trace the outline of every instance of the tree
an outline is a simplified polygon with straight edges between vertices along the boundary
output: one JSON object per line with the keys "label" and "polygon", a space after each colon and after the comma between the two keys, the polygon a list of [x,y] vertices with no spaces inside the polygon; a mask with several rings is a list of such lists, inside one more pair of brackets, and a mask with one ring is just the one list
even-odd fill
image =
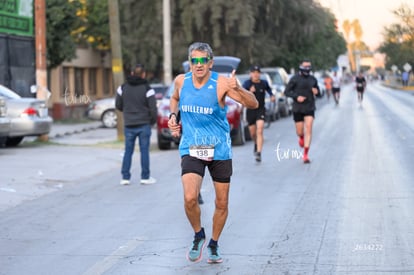
{"label": "tree", "polygon": [[110,47],[109,21],[108,14],[108,2],[100,0],[87,0],[84,4],[83,2],[84,7],[83,8],[85,12],[84,17],[84,29],[81,33],[84,43],[90,45],[93,49],[100,50],[104,51],[109,49]]}
{"label": "tree", "polygon": [[329,69],[336,65],[336,61],[338,56],[346,51],[345,42],[344,38],[336,30],[336,20],[333,14],[312,1],[302,0],[297,1],[284,1],[285,8],[283,11],[283,19],[285,25],[290,26],[288,31],[278,30],[285,36],[284,41],[280,46],[283,50],[279,59],[283,60],[286,56],[290,59],[280,62],[285,68],[296,67],[305,56],[311,59],[315,69]]}
{"label": "tree", "polygon": [[48,0],[46,2],[47,38],[47,51],[48,69],[53,68],[59,65],[66,60],[70,60],[75,57],[77,45],[73,36],[72,35],[72,31],[82,26],[82,20],[77,15],[77,10],[82,7],[79,1],[57,0]]}
{"label": "tree", "polygon": [[352,23],[348,21],[350,20],[346,20],[343,22],[343,26],[342,26],[345,33],[347,52],[348,58],[350,62],[352,71],[355,71],[356,67],[353,51],[350,40],[350,35],[352,28]]}
{"label": "tree", "polygon": [[[348,58],[350,62],[352,71],[357,71],[357,62],[356,57],[371,57],[372,55],[371,51],[370,51],[368,46],[362,40],[363,32],[362,28],[358,19],[354,19],[351,23],[348,19],[344,21],[342,26],[345,33],[346,42],[347,48]],[[350,35],[351,33],[354,35],[355,41],[351,41]]]}
{"label": "tree", "polygon": [[138,1],[126,0],[120,0],[120,17],[124,64],[127,70],[137,63],[145,64],[148,70],[155,73],[156,75],[160,75],[162,68],[163,61],[162,54],[163,56],[162,25],[162,1],[142,0]]}
{"label": "tree", "polygon": [[414,64],[414,8],[408,6],[403,4],[392,13],[399,19],[400,23],[393,24],[389,26],[384,28],[384,42],[379,46],[379,51],[386,54],[386,67],[390,68],[393,65],[397,65],[400,69],[405,63]]}
{"label": "tree", "polygon": [[[175,74],[182,71],[182,63],[187,57],[187,49],[189,44],[195,41],[204,41],[211,44],[216,55],[233,55],[242,58],[241,70],[246,69],[252,63],[259,63],[264,66],[282,66],[286,68],[296,67],[302,58],[309,57],[317,68],[329,68],[336,65],[337,56],[345,52],[345,40],[336,30],[336,20],[332,13],[313,0],[226,0],[176,0],[171,3],[173,69]],[[108,23],[107,2],[96,0],[47,0],[48,52],[49,68],[56,66],[74,57],[77,45],[91,46],[99,50],[106,50],[110,46]],[[134,1],[130,0],[120,0],[121,29],[124,63],[127,69],[138,62],[145,64],[150,72],[154,72],[155,76],[161,78],[163,62],[162,23],[162,2],[149,0]]]}
{"label": "tree", "polygon": [[[187,57],[187,49],[189,44],[195,41],[204,41],[209,43],[213,48],[215,55],[235,55],[242,59],[240,70],[247,69],[251,63],[259,63],[264,66],[282,66],[286,68],[296,67],[302,57],[310,57],[318,68],[329,68],[336,65],[336,58],[345,51],[345,43],[343,37],[335,29],[336,21],[333,15],[313,0],[298,0],[294,1],[286,0],[229,0],[225,1],[217,0],[177,0],[171,2],[171,9],[173,68],[175,74],[182,71],[182,63]],[[156,74],[162,71],[162,9],[161,1],[141,0],[142,1],[122,0],[120,2],[123,47],[124,59],[131,63],[141,62],[147,65],[148,69],[153,70]]]}
{"label": "tree", "polygon": [[48,0],[46,12],[47,22],[47,41],[48,63],[48,69],[53,68],[60,65],[64,60],[70,60],[76,56],[76,49],[79,45],[86,46],[90,46],[95,49],[105,51],[109,49],[109,39],[108,12],[107,1],[93,0]]}

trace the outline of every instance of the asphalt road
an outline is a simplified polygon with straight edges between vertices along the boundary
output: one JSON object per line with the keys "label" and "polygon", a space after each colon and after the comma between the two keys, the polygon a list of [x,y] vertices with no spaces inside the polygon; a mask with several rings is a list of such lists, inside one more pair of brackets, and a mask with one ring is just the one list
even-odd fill
{"label": "asphalt road", "polygon": [[[406,92],[393,91],[376,84],[370,84],[362,107],[358,105],[352,86],[343,87],[340,105],[336,106],[325,98],[318,101],[312,146],[310,152],[311,164],[302,164],[291,117],[279,120],[265,130],[265,144],[260,165],[254,161],[252,142],[234,148],[234,174],[232,178],[229,216],[219,243],[224,261],[221,265],[208,265],[205,257],[199,264],[186,261],[185,254],[192,240],[192,233],[183,211],[178,150],[163,151],[153,150],[151,158],[153,176],[157,178],[157,184],[149,186],[139,185],[138,155],[135,160],[134,175],[131,186],[119,186],[122,148],[114,146],[40,145],[0,150],[0,275],[30,274],[414,274],[414,192],[412,164],[414,160],[414,97]],[[207,235],[211,236],[211,219],[214,208],[214,191],[208,175],[203,183],[202,192],[205,202],[202,206],[202,219]]]}

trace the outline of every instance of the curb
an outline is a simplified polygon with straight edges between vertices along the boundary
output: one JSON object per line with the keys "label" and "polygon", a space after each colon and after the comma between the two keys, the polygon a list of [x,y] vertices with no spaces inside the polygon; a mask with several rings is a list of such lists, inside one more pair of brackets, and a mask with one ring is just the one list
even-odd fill
{"label": "curb", "polygon": [[[54,134],[50,134],[49,132],[49,137],[50,139],[59,138],[76,134],[78,134],[90,131],[95,130],[102,127],[101,125],[96,125],[92,126],[84,126],[78,129],[71,130],[67,131],[59,132]],[[52,127],[53,129],[53,126]]]}

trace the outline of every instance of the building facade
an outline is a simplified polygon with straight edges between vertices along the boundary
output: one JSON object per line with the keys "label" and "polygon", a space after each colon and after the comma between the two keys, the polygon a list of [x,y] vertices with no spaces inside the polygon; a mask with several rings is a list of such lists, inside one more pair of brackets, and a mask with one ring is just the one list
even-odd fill
{"label": "building facade", "polygon": [[80,119],[84,117],[88,106],[93,100],[115,96],[114,91],[111,64],[111,59],[110,52],[102,52],[94,50],[90,48],[78,48],[76,54],[76,58],[70,61],[66,61],[56,68],[52,69],[49,73],[48,79],[51,95],[48,102],[52,117],[56,120],[75,119]]}

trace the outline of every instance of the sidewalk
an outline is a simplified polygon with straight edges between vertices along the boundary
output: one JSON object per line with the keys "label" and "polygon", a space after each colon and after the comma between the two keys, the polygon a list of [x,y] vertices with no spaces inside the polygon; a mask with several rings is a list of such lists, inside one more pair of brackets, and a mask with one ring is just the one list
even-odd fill
{"label": "sidewalk", "polygon": [[[54,122],[48,135],[50,141],[61,144],[70,145],[92,145],[107,144],[111,144],[116,147],[123,146],[123,142],[118,141],[118,134],[116,128],[107,128],[103,127],[102,122],[98,121],[85,121],[87,122],[72,123],[68,123]],[[155,125],[152,129],[151,142],[152,147],[156,148],[157,140],[157,131]]]}
{"label": "sidewalk", "polygon": [[381,82],[383,86],[394,89],[395,90],[405,91],[410,93],[414,95],[414,86],[412,85],[406,87],[400,86],[402,85],[394,82],[387,81],[383,81]]}

